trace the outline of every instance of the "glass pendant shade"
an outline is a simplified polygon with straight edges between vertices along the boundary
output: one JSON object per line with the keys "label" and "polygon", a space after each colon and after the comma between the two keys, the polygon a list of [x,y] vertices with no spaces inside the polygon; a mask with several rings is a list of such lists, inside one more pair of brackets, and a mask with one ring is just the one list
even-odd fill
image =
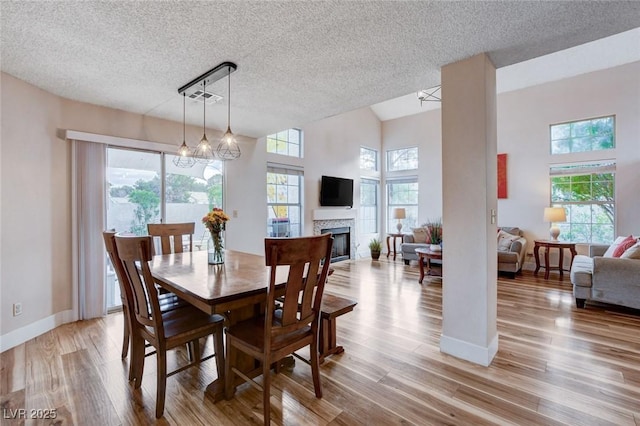
{"label": "glass pendant shade", "polygon": [[234,135],[230,128],[230,77],[231,69],[229,66],[228,83],[228,97],[227,101],[228,105],[228,126],[217,147],[216,152],[218,158],[223,161],[232,160],[239,158],[241,154],[240,148]]}
{"label": "glass pendant shade", "polygon": [[[203,102],[203,135],[200,141],[194,151],[193,155],[196,161],[200,163],[209,163],[216,159],[215,158],[214,151],[206,136],[206,104],[207,103]],[[203,91],[206,95],[206,80],[203,86]]]}
{"label": "glass pendant shade", "polygon": [[221,160],[233,160],[239,158],[241,154],[240,149],[235,137],[228,127],[227,130],[221,139],[217,147],[216,151],[217,157]]}
{"label": "glass pendant shade", "polygon": [[214,160],[215,158],[213,149],[206,136],[204,133],[194,152],[194,156],[196,161],[200,163],[208,163]]}
{"label": "glass pendant shade", "polygon": [[183,92],[183,141],[176,154],[173,160],[174,166],[182,168],[188,168],[194,166],[195,160],[190,149],[186,143],[185,128],[185,107],[186,97]]}

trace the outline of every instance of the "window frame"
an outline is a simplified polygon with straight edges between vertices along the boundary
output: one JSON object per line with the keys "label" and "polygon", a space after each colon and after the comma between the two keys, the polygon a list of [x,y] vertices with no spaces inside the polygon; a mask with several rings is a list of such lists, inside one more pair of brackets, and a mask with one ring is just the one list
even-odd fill
{"label": "window frame", "polygon": [[[552,164],[549,171],[550,205],[566,208],[568,221],[556,224],[561,230],[560,241],[567,238],[574,242],[581,243],[611,244],[616,236],[616,166],[614,160],[572,164]],[[560,185],[569,185],[565,193],[573,195],[572,185],[583,185],[587,183],[585,179],[588,175],[591,194],[591,198],[587,200],[562,199],[555,195],[561,193]],[[593,193],[594,183],[611,183],[610,193],[611,199],[598,199],[598,195]],[[589,207],[589,222],[578,221],[579,216],[585,214],[585,207]],[[575,236],[586,233],[580,231],[580,227],[589,232],[587,237],[579,239]],[[563,178],[569,178],[569,183],[553,182]],[[596,217],[604,217],[609,217],[610,222],[600,221]],[[597,178],[606,176],[610,174],[610,179],[603,179]],[[593,232],[600,226],[601,232]]]}
{"label": "window frame", "polygon": [[[361,177],[360,182],[360,211],[359,218],[360,234],[375,234],[379,233],[380,226],[379,221],[380,188],[380,182],[378,179],[374,179],[367,177]],[[364,193],[363,188],[368,185],[374,186],[375,203],[371,204],[367,204],[363,203],[363,195]],[[367,228],[366,223],[370,223],[372,219],[365,218],[365,209],[370,209],[373,208],[374,214],[373,222],[374,226],[373,225],[374,230],[371,232],[366,231]]]}
{"label": "window frame", "polygon": [[[361,170],[366,170],[376,172],[379,170],[379,154],[378,150],[371,148],[363,146],[361,146],[360,149],[360,153],[359,160],[360,158],[360,163],[359,165]],[[363,151],[368,151],[372,153],[373,153],[374,157],[373,164],[373,168],[365,167],[363,167]]]}
{"label": "window frame", "polygon": [[[602,116],[551,124],[549,126],[549,153],[554,156],[558,155],[571,154],[590,152],[605,152],[616,148],[616,114]],[[609,133],[604,133],[592,135],[573,135],[573,128],[586,123],[590,123],[605,119],[611,119],[611,146],[604,148],[594,148],[595,138],[609,136]],[[554,139],[554,128],[569,125],[569,133],[568,137]],[[578,144],[579,139],[589,139],[590,145],[590,149],[574,150],[573,147]],[[554,148],[554,143],[557,145],[560,141],[565,141],[568,148],[566,151],[558,151],[559,148]]]}
{"label": "window frame", "polygon": [[[417,146],[401,148],[386,150],[386,171],[391,173],[398,172],[408,171],[413,170],[417,170],[419,166],[419,151]],[[415,168],[411,165],[405,168],[397,168],[391,169],[390,167],[393,162],[389,157],[394,153],[404,151],[404,153],[402,153],[398,156],[404,155],[408,155],[410,151],[412,151],[415,150]]]}
{"label": "window frame", "polygon": [[[290,219],[290,207],[298,207],[299,216],[296,223],[289,220],[287,227],[287,235],[283,235],[289,237],[298,236],[302,236],[304,229],[304,170],[295,166],[267,164],[267,175],[265,176],[267,193],[267,213],[266,236],[281,236],[275,235],[272,228],[273,224],[272,219],[277,218],[276,207],[286,207],[288,216]],[[298,202],[294,203],[288,202],[269,202],[269,174],[275,174],[284,175],[288,177],[292,176],[296,176],[298,180]],[[299,228],[296,232],[291,232],[292,224]],[[273,210],[275,217],[271,217],[270,210]],[[277,183],[276,185],[276,197],[277,195]]]}
{"label": "window frame", "polygon": [[[265,148],[267,153],[286,156],[296,158],[304,158],[303,145],[303,131],[298,128],[289,128],[270,135],[266,136],[266,146]],[[298,143],[291,142],[291,132],[297,132],[298,136]],[[278,150],[278,143],[282,143],[286,144],[286,153],[280,152]],[[292,155],[291,153],[292,149],[290,148],[293,146],[297,146],[298,151],[298,155]],[[275,146],[274,150],[270,150],[270,139],[275,140]],[[283,132],[287,132],[287,138],[285,139],[280,138],[280,136]]]}
{"label": "window frame", "polygon": [[[418,226],[419,209],[419,180],[417,175],[407,176],[387,179],[385,183],[386,197],[386,202],[387,212],[386,211],[387,220],[386,233],[396,233],[396,223],[393,223],[392,212],[394,208],[404,207],[406,212],[406,217],[403,221],[403,225],[407,228],[416,227]],[[416,200],[414,204],[410,203],[391,203],[390,190],[390,185],[397,184],[403,184],[405,183],[412,183],[416,184],[415,193]]]}

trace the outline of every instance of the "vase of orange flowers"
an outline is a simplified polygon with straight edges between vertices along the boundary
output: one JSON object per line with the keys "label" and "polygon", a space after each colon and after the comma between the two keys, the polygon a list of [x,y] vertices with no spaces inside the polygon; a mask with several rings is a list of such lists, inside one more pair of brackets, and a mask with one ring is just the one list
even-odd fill
{"label": "vase of orange flowers", "polygon": [[224,243],[222,231],[225,231],[226,223],[230,218],[222,209],[214,208],[201,219],[203,223],[210,233],[210,236],[207,243],[208,259],[208,264],[223,264],[225,260],[224,247]]}

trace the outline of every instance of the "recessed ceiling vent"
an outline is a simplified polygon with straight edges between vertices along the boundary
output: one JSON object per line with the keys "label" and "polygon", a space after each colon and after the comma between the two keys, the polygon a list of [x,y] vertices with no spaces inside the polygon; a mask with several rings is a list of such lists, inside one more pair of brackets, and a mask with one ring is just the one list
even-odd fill
{"label": "recessed ceiling vent", "polygon": [[203,102],[206,104],[211,105],[217,103],[223,99],[223,97],[219,95],[209,92],[205,92],[200,89],[196,89],[191,93],[187,92],[187,96],[191,99],[196,101]]}

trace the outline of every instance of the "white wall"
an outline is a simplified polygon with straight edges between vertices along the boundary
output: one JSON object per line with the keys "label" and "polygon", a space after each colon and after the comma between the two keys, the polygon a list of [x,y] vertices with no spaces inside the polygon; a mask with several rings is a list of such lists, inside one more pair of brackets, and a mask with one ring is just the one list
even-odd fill
{"label": "white wall", "polygon": [[[422,224],[428,220],[442,217],[442,137],[441,110],[437,109],[423,113],[382,122],[382,134],[383,146],[382,157],[386,159],[386,151],[396,149],[417,146],[419,169],[415,171],[405,171],[398,175],[418,176],[419,202],[417,223]],[[410,229],[403,229],[404,232],[410,232]],[[385,191],[383,187],[383,200]]]}
{"label": "white wall", "polygon": [[[354,208],[358,209],[360,196],[360,187],[359,182],[362,175],[359,165],[360,146],[381,150],[381,124],[376,115],[367,107],[312,123],[302,127],[304,135],[305,210],[304,223],[304,235],[313,235],[312,209],[329,209],[319,205],[320,185],[321,176],[326,175],[354,179]],[[359,253],[365,256],[369,254],[368,243],[372,235],[359,235]],[[358,219],[356,219],[356,231],[358,227]]]}

